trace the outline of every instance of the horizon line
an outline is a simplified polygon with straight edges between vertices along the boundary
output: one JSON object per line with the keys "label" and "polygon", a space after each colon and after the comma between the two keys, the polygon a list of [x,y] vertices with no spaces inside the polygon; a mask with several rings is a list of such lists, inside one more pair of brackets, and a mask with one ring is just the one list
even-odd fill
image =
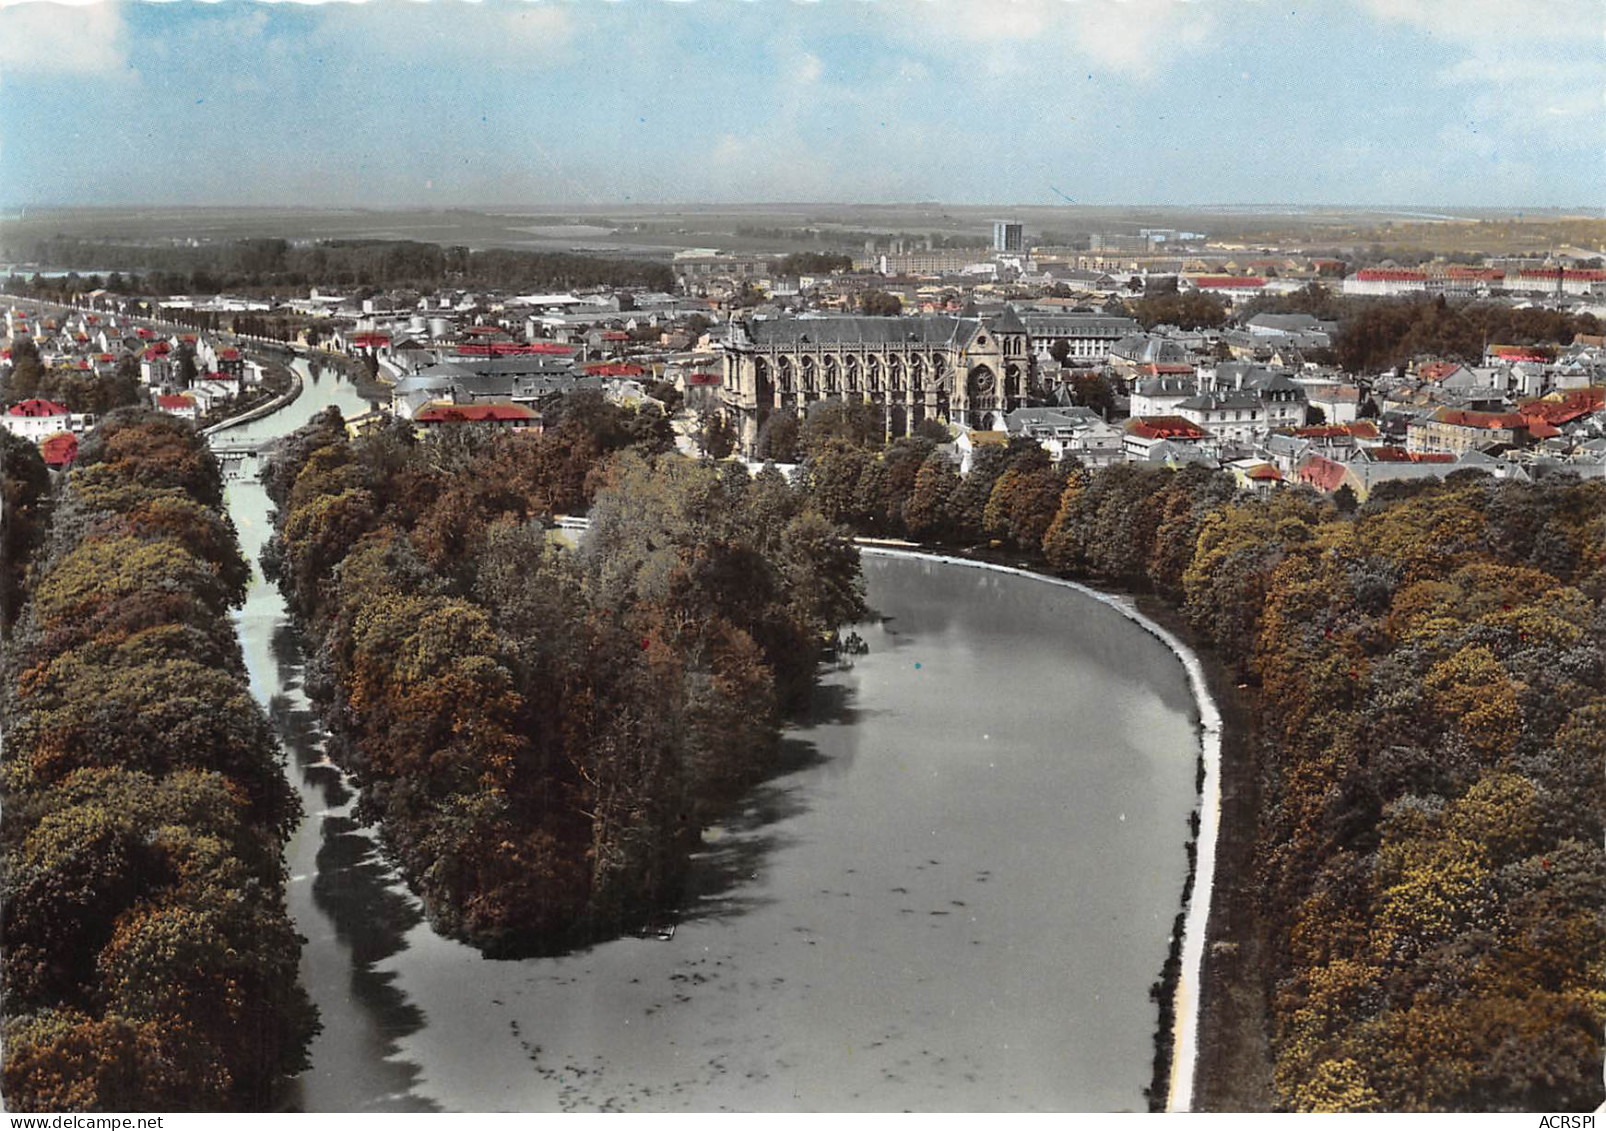
{"label": "horizon line", "polygon": [[489,212],[516,209],[533,209],[591,212],[621,209],[791,208],[808,207],[857,208],[910,208],[933,207],[1005,211],[1013,209],[1052,210],[1092,209],[1213,210],[1236,208],[1369,211],[1434,209],[1453,212],[1575,212],[1606,221],[1606,207],[1588,204],[1563,205],[1545,204],[1452,204],[1427,201],[1369,202],[1212,201],[1188,203],[1001,202],[967,203],[929,199],[883,200],[772,200],[643,202],[628,200],[605,203],[564,201],[548,203],[459,203],[404,202],[381,204],[331,203],[164,203],[152,202],[108,203],[0,203],[0,211],[24,213],[30,211],[210,210],[222,211],[359,212],[423,211],[428,212]]}

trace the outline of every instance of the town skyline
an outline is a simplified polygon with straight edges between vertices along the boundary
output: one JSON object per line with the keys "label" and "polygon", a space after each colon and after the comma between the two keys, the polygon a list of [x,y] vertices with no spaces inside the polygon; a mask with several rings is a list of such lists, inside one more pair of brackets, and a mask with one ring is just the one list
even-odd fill
{"label": "town skyline", "polygon": [[1578,35],[1591,6],[1564,0],[1525,6],[1520,20],[1496,5],[1366,0],[1272,4],[1032,0],[1002,5],[933,0],[827,3],[816,4],[467,4],[201,5],[12,3],[0,6],[0,120],[6,121],[0,207],[85,206],[544,207],[930,201],[969,206],[1279,204],[1292,207],[1591,208],[1602,173],[1596,76],[1606,56],[1600,37]]}

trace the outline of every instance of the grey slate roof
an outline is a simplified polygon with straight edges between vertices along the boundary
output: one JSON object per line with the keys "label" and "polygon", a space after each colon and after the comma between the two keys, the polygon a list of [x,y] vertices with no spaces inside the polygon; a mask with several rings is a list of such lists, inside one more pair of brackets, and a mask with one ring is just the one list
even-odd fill
{"label": "grey slate roof", "polygon": [[1262,313],[1249,318],[1245,324],[1290,333],[1305,331],[1314,331],[1329,333],[1336,329],[1337,323],[1322,320],[1312,315],[1303,313]]}
{"label": "grey slate roof", "polygon": [[751,322],[746,329],[756,346],[791,348],[805,344],[886,346],[909,344],[939,347],[958,345],[968,341],[980,324],[978,320],[945,316],[833,316],[820,318],[785,318]]}
{"label": "grey slate roof", "polygon": [[1262,446],[1267,454],[1273,456],[1281,455],[1297,459],[1308,448],[1312,446],[1310,440],[1282,433],[1272,433],[1264,439]]}
{"label": "grey slate roof", "polygon": [[1304,392],[1304,386],[1294,381],[1284,371],[1260,369],[1244,376],[1244,388],[1264,392]]}
{"label": "grey slate roof", "polygon": [[1147,453],[1147,461],[1155,463],[1199,464],[1212,469],[1220,468],[1219,462],[1205,452],[1203,448],[1196,444],[1172,440],[1163,440],[1152,446]]}
{"label": "grey slate roof", "polygon": [[1197,381],[1192,375],[1167,374],[1144,378],[1137,383],[1136,391],[1143,396],[1191,395],[1197,391]]}
{"label": "grey slate roof", "polygon": [[1185,399],[1179,403],[1178,408],[1203,411],[1213,411],[1223,409],[1257,409],[1261,407],[1260,397],[1253,391],[1245,389],[1200,394]]}
{"label": "grey slate roof", "polygon": [[398,380],[392,387],[393,396],[405,397],[416,392],[429,392],[448,389],[452,387],[455,379],[452,375],[440,374],[427,376],[423,374],[415,374]]}
{"label": "grey slate roof", "polygon": [[1005,420],[1007,431],[1017,435],[1027,428],[1084,428],[1103,421],[1096,412],[1084,406],[1069,406],[1058,408],[1039,407],[1017,409],[1007,414]]}
{"label": "grey slate roof", "polygon": [[450,377],[489,376],[508,377],[528,375],[546,375],[572,373],[575,367],[572,357],[557,355],[523,355],[507,357],[459,359],[430,366],[418,371],[418,376],[446,376]]}
{"label": "grey slate roof", "polygon": [[1188,352],[1181,344],[1161,337],[1139,333],[1125,337],[1111,346],[1112,354],[1139,364],[1182,364],[1191,362]]}
{"label": "grey slate roof", "polygon": [[1028,331],[1034,337],[1046,338],[1065,337],[1099,337],[1120,338],[1140,331],[1140,325],[1136,320],[1122,316],[1094,313],[1053,312],[1032,310],[1025,313],[1024,318]]}
{"label": "grey slate roof", "polygon": [[995,332],[1012,333],[1028,333],[1028,327],[1021,319],[1014,307],[1006,304],[1002,315],[992,323]]}

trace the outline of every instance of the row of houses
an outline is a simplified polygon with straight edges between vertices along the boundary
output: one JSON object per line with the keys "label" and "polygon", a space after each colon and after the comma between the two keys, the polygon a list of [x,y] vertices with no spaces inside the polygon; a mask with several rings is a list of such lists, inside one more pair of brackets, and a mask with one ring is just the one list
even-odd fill
{"label": "row of houses", "polygon": [[[13,368],[15,350],[24,339],[32,343],[44,368],[108,377],[131,365],[153,407],[186,419],[197,419],[262,382],[263,367],[238,348],[206,333],[160,329],[115,312],[76,308],[30,307],[11,305],[6,308],[7,346],[0,354],[0,375]],[[76,406],[35,398],[13,405],[4,416],[7,429],[41,443],[61,435],[80,436],[95,424],[93,414],[74,411]],[[77,446],[60,441],[49,446],[49,457],[60,457]]]}
{"label": "row of houses", "polygon": [[[1264,491],[1300,483],[1329,494],[1345,486],[1362,502],[1379,483],[1447,474],[1469,468],[1501,477],[1531,477],[1540,471],[1561,470],[1587,477],[1606,477],[1606,415],[1602,411],[1601,390],[1591,390],[1588,395],[1525,405],[1525,411],[1487,420],[1440,416],[1412,429],[1412,443],[1392,444],[1374,421],[1292,428],[1269,433],[1247,449],[1182,415],[1135,416],[1116,426],[1088,408],[1027,408],[1009,414],[1006,433],[968,434],[960,439],[965,451],[1012,436],[1037,440],[1056,461],[1072,458],[1091,468],[1123,462],[1143,462],[1174,466],[1196,463],[1232,472],[1246,490]],[[1547,449],[1542,442],[1560,433],[1543,419],[1549,411],[1585,423],[1575,443]]]}
{"label": "row of houses", "polygon": [[1502,291],[1513,294],[1606,297],[1606,270],[1598,268],[1571,268],[1558,266],[1506,268],[1441,265],[1422,268],[1383,267],[1363,268],[1343,280],[1342,290],[1345,295],[1370,296],[1405,296],[1417,294],[1441,294],[1451,296],[1477,296]]}

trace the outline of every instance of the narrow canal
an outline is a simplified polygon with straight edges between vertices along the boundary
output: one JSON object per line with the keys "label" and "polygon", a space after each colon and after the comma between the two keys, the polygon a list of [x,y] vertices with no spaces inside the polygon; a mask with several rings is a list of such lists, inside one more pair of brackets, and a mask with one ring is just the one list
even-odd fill
{"label": "narrow canal", "polygon": [[[823,674],[813,713],[788,731],[783,769],[721,827],[708,830],[688,904],[673,940],[625,938],[559,958],[494,962],[432,933],[372,836],[351,819],[352,790],[323,753],[319,728],[302,692],[303,658],[278,593],[256,576],[238,623],[255,694],[269,707],[308,815],[288,848],[290,910],[307,941],[301,975],[324,1017],[310,1070],[295,1082],[286,1106],[308,1110],[919,1110],[1144,1109],[1158,1015],[1148,990],[1160,971],[1183,887],[1188,815],[1196,803],[1197,714],[1182,665],[1164,644],[1093,598],[1033,580],[928,562],[865,556],[869,602],[886,620],[859,628],[870,652]],[[230,435],[257,438],[287,433],[331,403],[351,415],[369,407],[343,377],[300,360],[307,391],[286,409]],[[268,533],[269,502],[256,482],[236,480],[227,499],[247,554],[254,559]]]}

